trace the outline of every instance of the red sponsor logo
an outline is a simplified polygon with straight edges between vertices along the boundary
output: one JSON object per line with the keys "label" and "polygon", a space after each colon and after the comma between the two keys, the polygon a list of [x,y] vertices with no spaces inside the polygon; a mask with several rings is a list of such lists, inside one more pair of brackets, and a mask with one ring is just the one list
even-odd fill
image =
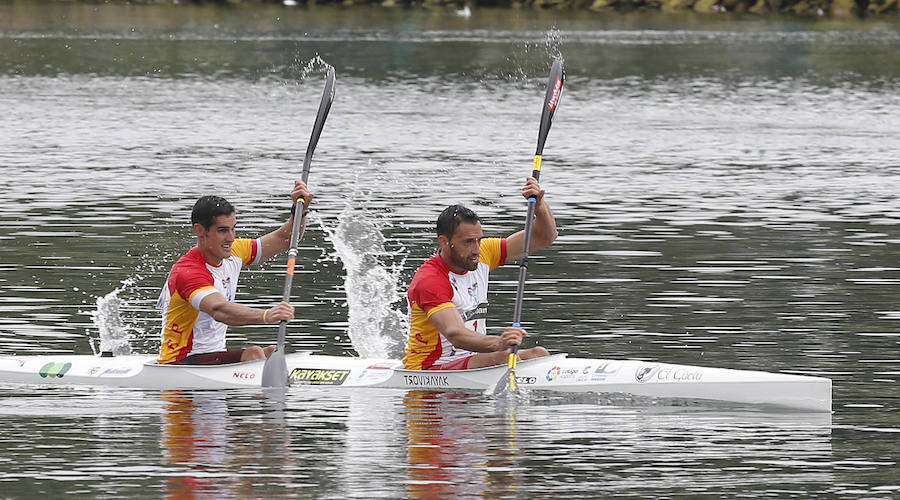
{"label": "red sponsor logo", "polygon": [[551,112],[555,111],[558,104],[562,89],[563,83],[562,78],[557,78],[552,91],[551,96],[548,102],[548,108]]}
{"label": "red sponsor logo", "polygon": [[233,372],[233,378],[240,379],[245,379],[247,380],[254,379],[256,375],[255,373],[247,372]]}

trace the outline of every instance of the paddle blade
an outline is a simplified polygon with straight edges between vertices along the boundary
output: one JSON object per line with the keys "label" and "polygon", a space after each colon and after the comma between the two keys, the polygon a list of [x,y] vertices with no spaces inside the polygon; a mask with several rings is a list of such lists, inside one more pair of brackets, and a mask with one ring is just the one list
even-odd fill
{"label": "paddle blade", "polygon": [[505,393],[509,391],[509,381],[510,379],[508,370],[497,382],[497,383],[491,392],[493,395],[498,396]]}
{"label": "paddle blade", "polygon": [[329,67],[326,76],[326,81],[311,135],[304,161],[304,165],[302,175],[302,179],[305,183],[308,178],[310,165],[312,157],[321,134],[327,117],[334,99],[335,91],[335,72],[333,67]]}
{"label": "paddle blade", "polygon": [[[504,376],[499,379],[497,384],[492,391],[494,395],[498,395],[508,391],[511,392],[517,392],[518,390],[516,379],[516,373],[515,373],[518,357],[515,350],[512,350],[508,359],[508,369]],[[513,349],[518,346],[512,346]]]}
{"label": "paddle blade", "polygon": [[565,79],[565,75],[562,60],[556,59],[552,65],[542,110],[540,125],[536,150],[535,155],[541,155],[551,126],[553,117],[558,106],[562,92]]}
{"label": "paddle blade", "polygon": [[288,374],[285,356],[283,350],[277,350],[271,354],[264,364],[261,382],[262,387],[286,387]]}

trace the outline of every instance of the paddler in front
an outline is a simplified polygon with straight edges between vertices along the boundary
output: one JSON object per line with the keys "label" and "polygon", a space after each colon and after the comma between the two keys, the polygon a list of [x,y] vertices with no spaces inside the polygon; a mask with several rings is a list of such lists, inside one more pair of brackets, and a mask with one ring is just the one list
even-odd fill
{"label": "paddler in front", "polygon": [[[489,271],[521,258],[524,252],[524,230],[503,238],[485,238],[479,218],[473,211],[461,205],[452,205],[443,210],[437,219],[436,230],[440,250],[417,270],[409,287],[410,329],[404,364],[406,369],[435,370],[471,369],[506,364],[509,358],[508,347],[521,343],[527,332],[522,328],[506,327],[500,335],[486,335]],[[521,193],[526,199],[533,196],[537,199],[530,250],[535,251],[549,247],[557,237],[556,220],[544,196],[545,192],[533,177],[529,177]],[[524,360],[549,355],[544,347],[517,350],[519,358]]]}
{"label": "paddler in front", "polygon": [[[291,232],[295,219],[293,212],[284,224],[277,229],[256,239],[236,238],[237,217],[234,206],[219,196],[203,196],[194,203],[191,215],[191,223],[198,243],[175,263],[169,275],[158,304],[163,314],[163,327],[159,363],[206,365],[233,363],[268,358],[277,347],[273,345],[265,347],[251,346],[228,350],[226,346],[226,327],[256,324],[275,324],[282,320],[289,321],[294,318],[294,308],[285,301],[268,308],[253,308],[234,302],[241,266],[261,263],[289,249]],[[294,207],[298,198],[303,198],[306,204],[301,215],[301,236],[305,227],[307,208],[314,196],[302,181],[295,181],[290,196]]]}

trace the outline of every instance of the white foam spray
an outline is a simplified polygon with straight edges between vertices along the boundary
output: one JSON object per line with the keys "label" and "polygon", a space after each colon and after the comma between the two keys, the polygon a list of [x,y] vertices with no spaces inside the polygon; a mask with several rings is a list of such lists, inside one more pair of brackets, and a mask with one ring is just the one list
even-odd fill
{"label": "white foam spray", "polygon": [[[119,297],[119,293],[125,290],[131,282],[127,280],[119,287],[102,297],[96,299],[96,310],[91,312],[92,322],[99,332],[99,352],[112,352],[114,356],[130,355],[132,351],[130,343],[130,328],[125,325],[119,311],[128,304]],[[92,349],[95,347],[92,342]]]}
{"label": "white foam spray", "polygon": [[[370,196],[356,191],[349,199],[339,216],[337,227],[331,229],[322,224],[323,230],[334,247],[336,255],[342,262],[346,272],[344,286],[348,308],[348,335],[355,350],[362,358],[395,358],[402,354],[408,327],[408,319],[402,308],[404,297],[400,290],[404,258],[400,262],[384,263],[396,254],[386,250],[385,229],[390,227],[389,221],[370,212],[363,206],[355,204],[354,200],[367,200]],[[405,248],[396,253],[403,254]]]}

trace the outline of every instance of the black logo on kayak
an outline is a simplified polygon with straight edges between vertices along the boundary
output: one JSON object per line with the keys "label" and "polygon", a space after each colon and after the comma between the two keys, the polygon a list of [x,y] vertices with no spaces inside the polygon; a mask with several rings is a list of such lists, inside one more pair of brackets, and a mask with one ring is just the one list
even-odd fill
{"label": "black logo on kayak", "polygon": [[647,365],[645,366],[641,366],[636,370],[635,375],[637,382],[642,383],[646,382],[652,378],[654,374],[658,371],[660,365]]}
{"label": "black logo on kayak", "polygon": [[534,377],[516,377],[516,382],[521,385],[531,385],[536,384],[538,378]]}
{"label": "black logo on kayak", "polygon": [[448,376],[444,375],[402,375],[407,386],[422,387],[449,387],[450,384]]}
{"label": "black logo on kayak", "polygon": [[343,384],[351,370],[331,369],[321,369],[295,368],[289,376],[289,382],[306,385],[339,385]]}

